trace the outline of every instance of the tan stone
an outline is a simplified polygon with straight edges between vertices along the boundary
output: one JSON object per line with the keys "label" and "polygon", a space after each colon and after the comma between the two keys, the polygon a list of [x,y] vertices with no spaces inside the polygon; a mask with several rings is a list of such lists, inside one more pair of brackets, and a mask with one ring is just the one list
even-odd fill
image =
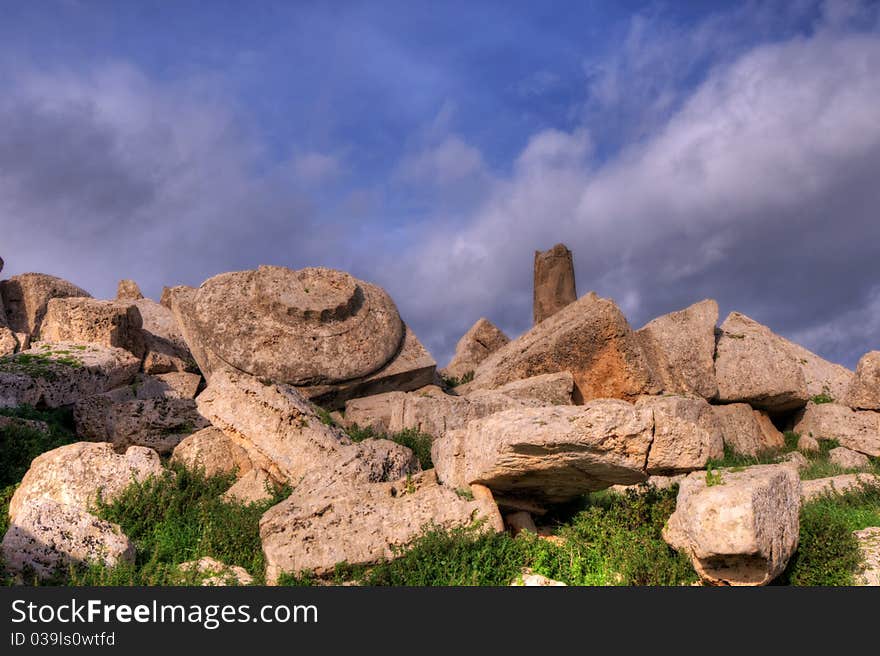
{"label": "tan stone", "polygon": [[67,281],[50,275],[38,273],[25,273],[0,282],[0,294],[5,309],[8,326],[15,332],[38,336],[41,323],[46,312],[48,301],[53,298],[74,297],[90,297],[89,293]]}
{"label": "tan stone", "polygon": [[854,377],[844,396],[839,398],[843,398],[842,403],[854,409],[873,410],[880,410],[880,351],[873,351],[866,354],[859,360]]}
{"label": "tan stone", "polygon": [[801,435],[808,435],[817,439],[837,440],[840,445],[870,456],[880,456],[880,413],[871,411],[855,411],[846,406],[833,403],[816,404],[811,402],[796,417],[793,430]]}
{"label": "tan stone", "polygon": [[718,321],[718,306],[715,300],[704,300],[685,309],[662,316],[648,323],[636,333],[641,342],[649,362],[664,392],[674,394],[695,394],[707,399],[713,399],[718,393],[714,362],[716,325]]}
{"label": "tan stone", "polygon": [[725,445],[737,453],[744,455],[754,456],[780,448],[784,445],[784,438],[774,426],[765,413],[755,410],[746,403],[733,403],[724,405],[712,406],[712,410],[719,421]]}
{"label": "tan stone", "polygon": [[703,398],[675,396],[641,397],[636,404],[636,408],[644,408],[653,413],[654,436],[647,459],[647,473],[652,474],[675,474],[704,468],[710,459],[721,459],[725,453],[721,427],[710,405]]}
{"label": "tan stone", "polygon": [[271,476],[264,470],[257,468],[252,468],[241,476],[222,496],[226,501],[234,501],[246,505],[263,502],[272,498],[275,484]]}
{"label": "tan stone", "polygon": [[131,447],[123,454],[117,454],[109,443],[78,442],[51,450],[35,458],[10,501],[9,516],[14,521],[25,506],[33,501],[47,499],[66,505],[88,510],[97,499],[108,502],[114,499],[133,481],[141,482],[150,477],[162,475],[163,470],[157,452],[143,447]]}
{"label": "tan stone", "polygon": [[246,449],[237,443],[220,430],[212,426],[198,431],[185,438],[174,448],[171,458],[171,462],[180,463],[190,469],[202,469],[207,477],[222,475],[235,474],[239,477],[253,469],[254,465]]}
{"label": "tan stone", "polygon": [[484,318],[480,318],[461,338],[457,343],[454,356],[442,373],[447,376],[461,378],[467,374],[475,371],[476,367],[490,355],[511,340],[490,321]]}
{"label": "tan stone", "polygon": [[211,557],[204,557],[195,561],[188,561],[180,564],[179,569],[185,573],[193,572],[203,577],[199,583],[203,586],[245,586],[254,584],[254,579],[243,567],[225,564]]}
{"label": "tan stone", "polygon": [[128,279],[123,279],[118,283],[116,299],[120,301],[134,301],[145,298],[144,297],[139,287],[135,281]]}
{"label": "tan stone", "polygon": [[[574,379],[571,373],[567,371],[551,373],[513,381],[499,387],[496,391],[512,398],[526,401],[536,400],[542,405],[571,405],[574,388]],[[479,395],[481,390],[475,390],[472,394]]]}
{"label": "tan stone", "polygon": [[525,568],[521,574],[509,586],[514,587],[566,587],[565,583],[551,579],[542,575],[533,573],[531,569]]}
{"label": "tan stone", "polygon": [[167,389],[172,390],[178,397],[192,399],[196,397],[203,378],[198,374],[179,371],[169,372],[170,373],[159,374],[151,376]]}
{"label": "tan stone", "polygon": [[209,425],[208,421],[200,415],[192,398],[181,397],[179,393],[159,380],[143,374],[130,385],[79,400],[74,406],[74,418],[78,435],[86,439],[99,442],[111,442],[118,450],[133,445],[150,447],[163,454],[171,452],[183,438]]}
{"label": "tan stone", "polygon": [[412,391],[435,383],[436,363],[414,333],[408,326],[404,326],[404,339],[400,350],[387,365],[376,372],[364,377],[331,385],[308,386],[299,388],[301,392],[316,404],[329,409],[341,409],[349,399],[396,391]]}
{"label": "tan stone", "polygon": [[719,391],[717,399],[723,403],[744,402],[755,407],[772,411],[787,411],[803,406],[809,397],[806,380],[801,363],[791,352],[787,342],[773,333],[770,329],[739,313],[732,312],[721,326],[721,335],[717,344],[715,365]]}
{"label": "tan stone", "polygon": [[414,392],[395,392],[352,400],[347,403],[345,417],[347,424],[372,429],[378,433],[392,434],[407,430],[413,430],[440,438],[450,430],[464,427],[470,421],[513,407],[536,407],[542,404],[534,400],[518,400],[494,390],[480,390],[467,397],[460,397],[447,394],[439,387],[429,386]]}
{"label": "tan stone", "polygon": [[271,470],[282,481],[297,483],[309,472],[318,471],[329,477],[340,477],[351,481],[372,482],[397,479],[419,469],[411,450],[386,440],[370,440],[355,444],[338,428],[323,424],[315,413],[311,404],[293,386],[273,384],[244,374],[215,371],[207,388],[196,399],[199,411],[215,426],[249,451],[254,450],[270,461],[277,471]]}
{"label": "tan stone", "polygon": [[797,447],[798,450],[805,453],[818,453],[820,450],[820,446],[818,440],[809,435],[801,435],[798,440]]}
{"label": "tan stone", "polygon": [[204,282],[197,291],[194,301],[194,322],[200,339],[205,347],[236,369],[255,376],[295,385],[331,384],[369,375],[387,364],[398,351],[403,338],[403,326],[394,303],[382,289],[354,278],[346,273],[324,268],[310,268],[294,271],[283,267],[262,266],[256,270],[220,274]]}
{"label": "tan stone", "polygon": [[801,471],[808,468],[810,465],[810,461],[801,453],[797,451],[782,454],[777,460],[778,463],[794,467],[796,470]]}
{"label": "tan stone", "polygon": [[20,511],[9,527],[0,546],[5,566],[11,571],[17,573],[32,572],[39,578],[49,578],[59,567],[90,562],[99,562],[109,567],[124,563],[134,563],[135,547],[117,525],[100,519],[78,507],[65,505],[49,499],[39,499],[27,503]]}
{"label": "tan stone", "polygon": [[435,441],[432,448],[432,458],[438,476],[443,483],[455,488],[477,483],[485,485],[496,493],[555,501],[562,501],[615,484],[634,484],[648,479],[644,469],[652,439],[653,420],[651,410],[613,399],[589,401],[585,406],[561,406],[509,409],[469,423],[466,428],[448,432],[444,438]]}
{"label": "tan stone", "polygon": [[169,309],[149,299],[142,298],[134,301],[142,317],[146,352],[143,368],[146,373],[157,374],[191,371],[196,368],[195,361],[187,345],[182,332],[174,315]]}
{"label": "tan stone", "polygon": [[866,485],[875,486],[880,485],[880,477],[870,474],[845,474],[824,478],[802,481],[802,498],[804,503],[826,495],[842,494],[859,489]]}
{"label": "tan stone", "polygon": [[260,520],[260,533],[267,564],[266,577],[270,584],[276,582],[280,574],[310,571],[320,576],[332,573],[337,563],[346,562],[352,565],[367,565],[393,556],[395,547],[400,547],[415,539],[428,525],[449,528],[468,526],[483,519],[485,530],[504,530],[494,503],[476,498],[469,500],[437,482],[434,472],[429,471],[391,483],[367,484],[299,489],[296,495],[269,509]]}
{"label": "tan stone", "polygon": [[477,369],[471,389],[497,388],[510,382],[544,374],[569,371],[575,380],[574,402],[578,403],[597,398],[618,398],[633,400],[642,394],[652,394],[659,391],[639,342],[620,310],[613,302],[590,293],[564,308],[492,354]]}
{"label": "tan stone", "polygon": [[504,516],[504,520],[505,524],[512,533],[516,535],[525,530],[533,534],[537,534],[537,528],[531,514],[525,511],[517,511],[519,512],[510,513]]}
{"label": "tan stone", "polygon": [[780,342],[787,351],[800,365],[806,381],[807,394],[810,398],[820,395],[827,395],[839,402],[845,395],[853,378],[853,372],[845,367],[828,361],[811,352],[802,346],[784,338],[777,336]]}
{"label": "tan stone", "polygon": [[108,391],[131,382],[139,369],[140,361],[127,350],[90,344],[58,343],[37,342],[30,349],[0,359],[0,407],[14,407],[20,405],[27,405],[53,408],[70,405],[83,398]]}
{"label": "tan stone", "polygon": [[536,325],[557,312],[577,299],[572,253],[564,244],[558,244],[546,251],[535,251],[534,263],[533,306],[533,318]]}
{"label": "tan stone", "polygon": [[0,326],[0,357],[15,353],[18,349],[19,344],[15,333],[10,329],[4,326]]}
{"label": "tan stone", "polygon": [[663,532],[664,540],[677,550],[686,553],[703,581],[713,585],[766,585],[782,573],[797,547],[799,535],[800,481],[795,468],[779,465],[760,465],[740,471],[721,469],[719,484],[707,485],[707,475],[702,472],[692,473],[681,482],[675,512],[671,515]]}
{"label": "tan stone", "polygon": [[860,568],[855,577],[854,585],[863,586],[880,586],[880,527],[869,527],[852,533],[858,541],[862,560]]}
{"label": "tan stone", "polygon": [[859,469],[864,470],[871,468],[871,463],[867,456],[861,453],[842,447],[838,447],[830,450],[828,454],[829,462],[845,469]]}
{"label": "tan stone", "polygon": [[145,348],[141,315],[136,306],[132,304],[73,297],[75,298],[55,298],[48,301],[46,312],[40,327],[40,339],[49,342],[69,342],[93,344],[121,348],[129,351],[138,358],[143,358]]}

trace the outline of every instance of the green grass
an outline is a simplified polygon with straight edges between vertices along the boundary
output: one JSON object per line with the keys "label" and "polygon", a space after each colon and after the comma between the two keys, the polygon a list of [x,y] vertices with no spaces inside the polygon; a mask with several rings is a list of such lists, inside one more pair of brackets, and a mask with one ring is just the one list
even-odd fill
{"label": "green grass", "polygon": [[[662,539],[661,530],[675,506],[676,490],[651,490],[643,494],[593,494],[581,501],[582,508],[558,526],[559,545],[524,531],[516,537],[483,531],[479,525],[449,529],[428,527],[411,543],[395,550],[394,557],[369,568],[353,568],[342,562],[329,582],[355,581],[365,586],[507,586],[527,567],[538,573],[571,585],[682,585],[694,582],[697,578],[686,558],[672,550]],[[279,577],[281,585],[314,585],[321,582],[309,572]]]}
{"label": "green grass", "polygon": [[422,433],[415,429],[406,429],[397,433],[385,434],[379,433],[370,428],[361,428],[355,424],[345,429],[352,441],[359,442],[368,439],[386,439],[410,448],[417,458],[424,471],[433,467],[431,456],[432,436]]}
{"label": "green grass", "polygon": [[36,410],[26,405],[15,408],[0,409],[0,415],[25,419],[42,421],[48,424],[49,430],[45,432],[24,425],[0,427],[0,488],[19,483],[29,468],[32,460],[42,453],[76,441],[72,413],[65,410]]}
{"label": "green grass", "polygon": [[194,572],[183,574],[178,567],[180,563],[210,556],[228,565],[242,565],[261,584],[264,580],[265,562],[259,534],[259,519],[266,510],[286,497],[288,490],[273,490],[273,499],[248,505],[224,501],[220,496],[235,481],[233,476],[204,477],[203,472],[172,464],[171,473],[129,486],[120,497],[110,503],[99,503],[93,512],[103,519],[119,524],[122,530],[136,545],[136,564],[111,567],[94,564],[83,567],[73,567],[59,574],[59,581],[71,585],[178,585],[196,583],[201,576]]}
{"label": "green grass", "polygon": [[21,353],[0,357],[0,372],[26,375],[35,378],[42,378],[50,381],[55,380],[64,372],[64,368],[82,368],[82,362],[69,350],[54,351],[48,350],[40,353]]}
{"label": "green grass", "polygon": [[816,395],[811,398],[811,401],[815,404],[825,404],[834,402],[834,398],[826,393],[821,393],[823,394]]}
{"label": "green grass", "polygon": [[841,586],[852,585],[854,575],[861,562],[857,539],[851,533],[869,526],[880,526],[880,486],[862,486],[862,488],[842,495],[826,495],[805,504],[800,513],[800,545],[778,583],[801,586]]}

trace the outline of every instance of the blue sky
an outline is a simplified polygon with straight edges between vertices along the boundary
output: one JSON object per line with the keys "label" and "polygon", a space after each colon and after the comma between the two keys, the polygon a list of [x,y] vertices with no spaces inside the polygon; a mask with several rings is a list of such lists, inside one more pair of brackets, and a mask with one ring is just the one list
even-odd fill
{"label": "blue sky", "polygon": [[34,269],[64,276],[100,296],[112,297],[117,279],[131,276],[154,298],[165,284],[196,284],[219,272],[270,264],[336,266],[387,287],[408,321],[442,364],[467,326],[485,315],[514,336],[529,327],[532,252],[563,240],[574,250],[579,290],[616,298],[635,325],[708,296],[718,299],[724,313],[737,308],[830,358],[850,365],[880,342],[880,282],[877,261],[880,143],[880,18],[877,3],[846,0],[775,2],[434,2],[0,2],[0,82],[8,91],[0,101],[0,250],[8,275]]}

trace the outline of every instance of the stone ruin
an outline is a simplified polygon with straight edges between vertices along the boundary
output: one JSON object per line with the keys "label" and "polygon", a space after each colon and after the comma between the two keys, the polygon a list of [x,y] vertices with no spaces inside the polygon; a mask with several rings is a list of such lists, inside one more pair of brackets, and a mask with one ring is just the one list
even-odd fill
{"label": "stone ruin", "polygon": [[[430,524],[456,528],[480,519],[484,530],[535,530],[536,521],[552,507],[590,491],[643,485],[680,485],[677,508],[664,535],[669,544],[688,555],[704,583],[724,585],[764,585],[781,573],[797,546],[799,508],[803,498],[876,480],[867,472],[801,483],[797,472],[807,460],[797,451],[770,465],[722,472],[726,485],[709,485],[705,467],[727,449],[750,456],[783,447],[782,427],[800,432],[802,450],[819,449],[817,439],[837,439],[833,461],[856,471],[880,455],[880,352],[865,354],[855,372],[826,361],[736,311],[718,326],[718,303],[707,299],[633,329],[615,302],[592,293],[576,298],[571,251],[559,245],[535,256],[535,326],[512,341],[484,317],[466,332],[440,378],[435,363],[384,290],[341,271],[315,267],[298,270],[275,266],[220,274],[198,286],[165,288],[160,304],[145,298],[134,281],[120,281],[116,299],[100,301],[70,282],[42,274],[22,274],[0,283],[0,406],[72,407],[80,441],[38,456],[14,495],[2,551],[8,565],[47,575],[58,565],[99,557],[108,563],[132,561],[135,547],[119,528],[90,514],[88,502],[98,492],[108,501],[130,481],[163,472],[160,453],[211,474],[236,474],[226,497],[248,502],[265,499],[272,485],[291,485],[294,494],[264,514],[260,530],[270,583],[287,571],[331,574],[337,562],[366,566],[390,555]],[[380,436],[411,429],[430,435],[432,468],[425,472],[412,450]],[[377,437],[354,443],[344,430],[372,428]]]}

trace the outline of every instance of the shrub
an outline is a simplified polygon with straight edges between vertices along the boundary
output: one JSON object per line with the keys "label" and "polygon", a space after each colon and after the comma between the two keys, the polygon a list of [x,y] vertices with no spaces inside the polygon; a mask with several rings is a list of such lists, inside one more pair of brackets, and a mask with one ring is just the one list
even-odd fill
{"label": "shrub", "polygon": [[841,495],[826,495],[804,504],[800,517],[800,541],[798,549],[778,583],[802,586],[840,586],[852,584],[854,574],[861,560],[857,541],[852,532],[870,526],[880,526],[880,486],[864,486],[860,489]]}
{"label": "shrub", "polygon": [[0,409],[0,415],[44,422],[48,425],[48,433],[23,425],[11,425],[0,428],[0,488],[19,483],[29,468],[32,460],[36,457],[45,452],[76,441],[73,424],[72,412],[63,410],[37,410],[28,406]]}
{"label": "shrub", "polygon": [[432,436],[422,433],[415,429],[406,429],[397,433],[385,434],[379,433],[370,428],[360,428],[356,423],[345,430],[354,443],[370,439],[387,439],[407,447],[413,451],[424,471],[434,466],[431,459],[431,448],[433,440]]}

